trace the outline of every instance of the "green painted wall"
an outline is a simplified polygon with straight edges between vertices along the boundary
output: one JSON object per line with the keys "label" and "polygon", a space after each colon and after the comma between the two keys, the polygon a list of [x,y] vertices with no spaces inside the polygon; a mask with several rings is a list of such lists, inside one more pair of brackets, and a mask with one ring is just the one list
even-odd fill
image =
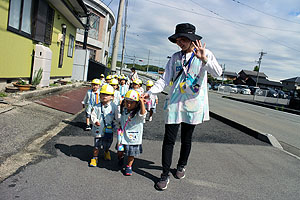
{"label": "green painted wall", "polygon": [[[31,74],[32,57],[32,53],[35,48],[35,44],[32,40],[14,33],[7,31],[9,1],[0,1],[0,42],[1,46],[0,51],[0,78],[19,78],[17,77],[29,78]],[[69,39],[69,35],[72,34],[75,38],[76,34],[76,28],[65,19],[62,14],[55,10],[54,26],[53,27],[52,43],[49,47],[52,52],[52,56],[51,77],[64,77],[72,75],[73,61],[73,57],[71,58],[67,56],[68,51]],[[63,64],[62,68],[58,68],[59,53],[60,47],[60,43],[57,42],[58,34],[61,33],[61,24],[66,24],[67,26],[64,53],[64,57]]]}
{"label": "green painted wall", "polygon": [[[71,24],[59,13],[55,9],[55,14],[52,39],[52,44],[50,48],[52,52],[52,61],[51,76],[72,76],[73,60],[74,57],[71,58],[67,56],[68,51],[69,39],[69,35],[72,34],[75,38],[76,34],[76,28]],[[60,47],[60,43],[57,42],[58,38],[58,34],[62,31],[61,25],[66,23],[67,27],[66,32],[66,36],[64,48],[64,55],[63,64],[62,68],[58,68],[59,58]],[[57,16],[59,15],[60,17]]]}
{"label": "green painted wall", "polygon": [[5,78],[26,77],[30,77],[31,63],[32,56],[31,58],[32,51],[34,47],[33,41],[17,34],[7,31],[9,1],[0,1],[0,42],[1,46],[0,51],[0,78]]}

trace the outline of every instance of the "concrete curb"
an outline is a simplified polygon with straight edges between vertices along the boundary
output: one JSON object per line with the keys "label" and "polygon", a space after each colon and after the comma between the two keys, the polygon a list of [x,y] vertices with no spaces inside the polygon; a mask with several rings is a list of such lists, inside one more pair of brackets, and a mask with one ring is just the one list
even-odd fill
{"label": "concrete curb", "polygon": [[235,128],[257,139],[267,143],[279,149],[283,150],[283,148],[278,141],[273,135],[266,133],[262,133],[252,129],[234,121],[219,115],[215,113],[210,111],[210,116],[218,120]]}
{"label": "concrete curb", "polygon": [[5,108],[0,108],[0,114],[7,112],[15,108],[14,106],[9,106]]}
{"label": "concrete curb", "polygon": [[28,91],[19,93],[14,96],[16,98],[20,100],[45,95],[51,93],[53,93],[61,91],[68,89],[75,88],[82,86],[85,83],[73,83],[75,84],[64,85],[51,88],[45,88],[38,90]]}
{"label": "concrete curb", "polygon": [[281,108],[280,106],[271,105],[271,104],[262,103],[254,101],[252,101],[241,99],[236,98],[227,96],[223,96],[221,97],[229,99],[231,100],[240,101],[240,102],[252,104],[260,106],[265,107],[272,109],[279,110],[285,112],[291,113],[293,114],[300,115],[300,111],[298,110],[291,109],[289,108],[284,108],[286,107]]}

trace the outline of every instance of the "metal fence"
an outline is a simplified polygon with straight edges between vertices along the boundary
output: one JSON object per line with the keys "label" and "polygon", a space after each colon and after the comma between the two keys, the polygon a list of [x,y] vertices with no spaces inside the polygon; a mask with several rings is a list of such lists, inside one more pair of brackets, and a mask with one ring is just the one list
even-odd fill
{"label": "metal fence", "polygon": [[265,90],[261,89],[260,90],[256,92],[254,96],[254,100],[257,101],[267,103],[281,105],[289,105],[290,100],[288,99],[279,98],[279,94],[277,97],[269,97],[272,95],[268,95],[270,91],[269,90]]}
{"label": "metal fence", "polygon": [[218,89],[218,93],[225,94],[229,95],[231,91],[231,87],[230,86],[226,86],[222,85],[223,86],[219,86]]}

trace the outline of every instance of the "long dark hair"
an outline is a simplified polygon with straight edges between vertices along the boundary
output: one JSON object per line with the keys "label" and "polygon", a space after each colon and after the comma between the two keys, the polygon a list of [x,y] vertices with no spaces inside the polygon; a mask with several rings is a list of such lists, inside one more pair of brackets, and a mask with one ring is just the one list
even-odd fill
{"label": "long dark hair", "polygon": [[[130,114],[130,118],[133,118],[140,110],[140,101],[138,101],[136,107],[132,110]],[[120,106],[121,112],[121,114],[124,112],[125,104],[126,99],[123,99]]]}

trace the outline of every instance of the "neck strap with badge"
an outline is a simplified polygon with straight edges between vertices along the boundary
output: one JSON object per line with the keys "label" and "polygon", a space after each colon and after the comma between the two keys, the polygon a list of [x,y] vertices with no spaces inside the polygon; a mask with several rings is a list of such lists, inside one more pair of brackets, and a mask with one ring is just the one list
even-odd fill
{"label": "neck strap with badge", "polygon": [[[185,68],[187,65],[188,65],[187,73],[189,71],[190,65],[192,60],[194,56],[194,54],[193,52],[190,58],[187,62],[183,64]],[[184,68],[182,68],[175,78],[174,81],[171,82],[175,82],[179,77],[182,73],[184,69]]]}
{"label": "neck strap with badge", "polygon": [[101,104],[101,113],[103,120],[104,126],[103,130],[104,134],[104,138],[108,138],[108,139],[112,138],[113,134],[111,133],[113,133],[113,129],[112,124],[108,124],[106,123],[104,114],[103,109],[102,102]]}

